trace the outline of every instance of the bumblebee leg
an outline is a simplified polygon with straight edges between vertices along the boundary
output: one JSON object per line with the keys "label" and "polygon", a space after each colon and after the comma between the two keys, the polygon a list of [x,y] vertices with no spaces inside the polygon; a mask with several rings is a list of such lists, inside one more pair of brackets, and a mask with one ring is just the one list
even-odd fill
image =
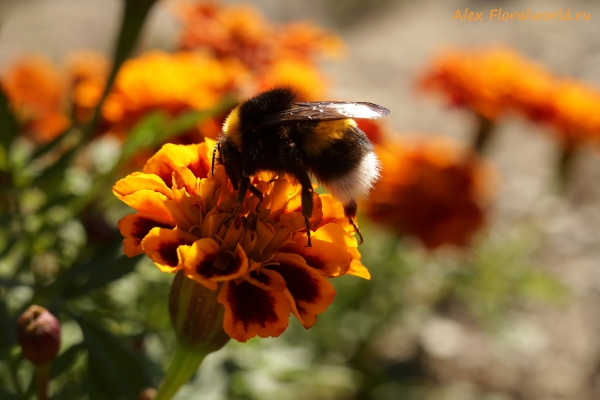
{"label": "bumblebee leg", "polygon": [[220,144],[218,141],[213,150],[212,161],[211,169],[213,177],[215,173],[215,164],[216,154],[218,150],[220,153]]}
{"label": "bumblebee leg", "polygon": [[244,177],[241,179],[240,186],[238,192],[238,198],[234,209],[231,215],[223,223],[227,224],[238,215],[240,209],[243,202],[245,198],[246,193],[249,189],[251,185],[250,184],[250,177]]}
{"label": "bumblebee leg", "polygon": [[255,212],[258,212],[258,210],[264,199],[263,196],[262,192],[261,192],[253,185],[249,185],[249,191],[260,199],[255,209]]}
{"label": "bumblebee leg", "polygon": [[353,227],[355,231],[355,232],[359,237],[359,244],[362,244],[364,241],[363,237],[359,229],[356,224],[355,225],[354,218],[356,217],[357,209],[356,201],[352,200],[348,203],[344,205],[344,213],[347,218],[348,218],[349,222]]}
{"label": "bumblebee leg", "polygon": [[313,208],[313,192],[312,183],[309,177],[304,170],[303,174],[297,175],[302,188],[301,191],[301,206],[302,214],[304,217],[306,229],[307,237],[307,247],[312,247],[311,236],[310,223],[309,219],[312,214]]}

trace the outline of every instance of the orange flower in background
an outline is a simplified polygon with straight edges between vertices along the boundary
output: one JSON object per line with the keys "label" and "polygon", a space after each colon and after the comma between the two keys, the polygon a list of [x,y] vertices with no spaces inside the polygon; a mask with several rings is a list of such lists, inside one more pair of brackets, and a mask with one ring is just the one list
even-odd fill
{"label": "orange flower in background", "polygon": [[321,54],[332,58],[340,55],[343,48],[342,42],[336,36],[308,23],[295,23],[279,26],[269,24],[256,9],[248,5],[221,5],[215,1],[199,1],[197,2],[179,2],[175,11],[183,23],[183,27],[179,47],[184,50],[200,49],[212,51],[218,58],[234,58],[241,61],[252,70],[259,72],[281,59],[292,59],[312,65]]}
{"label": "orange flower in background", "polygon": [[447,52],[434,60],[430,68],[421,79],[421,87],[428,90],[444,92],[451,104],[469,107],[479,114],[493,121],[510,110],[512,93],[516,93],[515,88],[529,81],[532,77],[547,76],[547,72],[541,67],[522,58],[518,53],[506,48],[499,47],[480,50],[452,50]]}
{"label": "orange flower in background", "polygon": [[433,65],[421,80],[421,88],[443,92],[448,98],[451,104],[470,107],[475,112],[491,120],[495,120],[511,111],[538,123],[543,123],[552,127],[563,145],[593,141],[597,141],[600,135],[600,92],[583,83],[555,76],[541,66],[520,56],[517,52],[506,48],[491,48],[475,50],[456,50],[450,51],[434,60]]}
{"label": "orange flower in background", "polygon": [[212,1],[190,3],[186,2],[179,2],[175,11],[183,25],[179,48],[183,50],[208,49],[218,58],[234,58],[239,60],[251,69],[255,70],[273,61],[273,52],[276,45],[276,37],[271,28],[256,9],[248,5],[222,6]]}
{"label": "orange flower in background", "polygon": [[279,26],[269,24],[254,7],[243,5],[225,6],[213,1],[201,1],[192,3],[179,1],[176,12],[182,21],[183,28],[179,47],[184,50],[200,50],[210,52],[220,59],[235,59],[240,61],[253,72],[256,83],[255,92],[260,92],[275,86],[288,85],[296,87],[302,100],[309,101],[321,98],[325,93],[327,86],[326,79],[318,72],[317,63],[319,56],[334,58],[341,54],[343,46],[338,37],[310,24],[302,22]]}
{"label": "orange flower in background", "polygon": [[73,105],[75,109],[75,115],[78,121],[86,121],[90,119],[94,108],[98,104],[105,89],[106,82],[110,69],[110,63],[103,55],[95,52],[87,51],[82,51],[73,54],[67,59],[66,66],[70,87]]}
{"label": "orange flower in background", "polygon": [[593,141],[597,144],[600,139],[600,92],[592,89],[578,82],[572,81],[566,81],[561,85],[554,88],[552,97],[553,113],[548,122],[553,125],[558,133],[559,137],[565,145],[570,145],[576,143]]}
{"label": "orange flower in background", "polygon": [[315,206],[311,221],[313,247],[306,247],[307,239],[301,210],[300,187],[282,178],[272,180],[272,176],[256,177],[253,184],[263,193],[264,201],[257,209],[258,198],[253,195],[247,198],[239,215],[232,219],[231,214],[235,206],[237,192],[232,190],[222,165],[216,165],[215,177],[209,172],[214,142],[208,141],[188,146],[167,144],[146,163],[142,173],[135,173],[117,182],[113,189],[116,196],[138,212],[124,217],[119,223],[119,228],[124,237],[124,250],[127,257],[143,253],[151,258],[161,271],[172,272],[183,270],[186,276],[210,289],[219,291],[218,300],[225,308],[224,329],[234,340],[245,341],[256,336],[264,337],[280,335],[287,327],[290,314],[294,314],[307,329],[316,322],[317,314],[324,312],[333,300],[336,291],[326,278],[336,277],[347,273],[368,278],[368,272],[361,262],[352,228],[344,216],[342,204],[327,195],[314,195]]}
{"label": "orange flower in background", "polygon": [[266,91],[274,87],[289,86],[293,87],[298,95],[298,101],[316,101],[323,98],[327,91],[327,84],[325,79],[315,67],[309,64],[291,59],[282,59],[275,62],[262,74],[257,77],[258,84],[257,87],[258,92]]}
{"label": "orange flower in background", "polygon": [[8,67],[2,75],[2,86],[18,119],[23,125],[25,132],[35,140],[39,142],[46,142],[51,140],[66,129],[70,123],[65,111],[66,101],[66,85],[64,77],[54,65],[44,58],[39,56],[27,56],[18,60]]}
{"label": "orange flower in background", "polygon": [[357,119],[356,121],[358,126],[366,135],[371,142],[375,145],[379,145],[386,141],[391,134],[387,131],[390,131],[382,120],[366,119]]}
{"label": "orange flower in background", "polygon": [[451,139],[440,138],[423,138],[405,139],[388,147],[379,146],[377,152],[382,163],[382,176],[370,195],[370,199],[360,206],[367,216],[375,222],[386,225],[401,235],[410,235],[419,238],[427,248],[434,249],[443,245],[467,246],[476,232],[484,226],[485,216],[483,207],[490,193],[490,182],[494,182],[491,170],[471,150],[462,147]]}
{"label": "orange flower in background", "polygon": [[217,60],[205,54],[185,52],[170,54],[158,51],[151,51],[137,58],[126,61],[122,67],[108,96],[102,110],[103,117],[109,122],[116,125],[115,130],[121,130],[130,127],[143,115],[159,109],[173,115],[189,110],[205,110],[218,106],[225,95],[238,91],[246,77],[246,69],[236,60]]}

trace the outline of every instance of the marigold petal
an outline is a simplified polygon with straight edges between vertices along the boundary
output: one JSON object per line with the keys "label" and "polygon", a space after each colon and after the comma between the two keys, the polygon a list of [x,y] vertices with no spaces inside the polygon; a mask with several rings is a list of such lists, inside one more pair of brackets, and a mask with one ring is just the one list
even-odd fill
{"label": "marigold petal", "polygon": [[256,236],[257,234],[256,244],[253,251],[249,257],[255,260],[260,260],[262,257],[263,251],[271,241],[275,233],[275,229],[272,225],[267,222],[264,223],[257,219],[256,224]]}
{"label": "marigold petal", "polygon": [[341,245],[345,247],[357,247],[358,244],[356,238],[351,234],[345,231],[339,224],[335,223],[330,223],[322,226],[312,233],[312,237],[314,238]]}
{"label": "marigold petal", "polygon": [[[273,290],[283,292],[286,288],[286,282],[280,274],[274,271],[268,269],[262,268],[257,268],[252,271],[245,279],[256,286],[261,288],[264,290]],[[257,264],[261,266],[257,263],[253,265],[254,268]]]}
{"label": "marigold petal", "polygon": [[121,233],[124,237],[123,241],[124,247],[124,252],[126,256],[131,257],[135,256],[144,252],[141,245],[141,242],[146,235],[155,227],[169,228],[174,228],[174,224],[171,222],[162,220],[151,215],[147,214],[135,213],[137,214],[130,214],[124,217],[119,221],[118,226]]}
{"label": "marigold petal", "polygon": [[[218,243],[212,239],[206,238],[195,241],[191,246],[179,246],[178,253],[184,270],[187,276],[213,290],[217,288],[217,282],[222,281],[226,281],[238,278],[247,273],[249,265],[246,255],[239,244],[234,252],[220,253]],[[225,268],[219,268],[219,264],[223,264]]]}
{"label": "marigold petal", "polygon": [[172,176],[173,182],[173,189],[177,188],[180,189],[185,189],[188,193],[192,195],[196,194],[196,188],[197,178],[189,168],[185,167],[178,167],[173,170]]}
{"label": "marigold petal", "polygon": [[364,279],[369,280],[371,279],[371,275],[367,268],[357,259],[353,259],[347,272],[347,274],[356,276]]}
{"label": "marigold petal", "polygon": [[119,199],[140,213],[149,214],[166,221],[175,221],[169,209],[169,203],[172,201],[162,194],[151,190],[140,190],[134,193],[120,197]]}
{"label": "marigold petal", "polygon": [[264,290],[245,280],[234,280],[225,282],[217,299],[225,308],[223,327],[227,334],[238,341],[243,342],[258,335],[263,338],[271,336],[276,337],[283,333],[287,327],[291,308],[290,302],[283,292],[271,290]]}
{"label": "marigold petal", "polygon": [[142,248],[147,255],[161,271],[174,273],[182,267],[177,250],[180,245],[190,245],[195,242],[198,238],[192,234],[178,228],[173,229],[153,228],[142,241]]}
{"label": "marigold petal", "polygon": [[206,154],[206,144],[204,143],[189,145],[177,145],[169,143],[163,146],[158,152],[147,161],[143,169],[144,173],[149,173],[157,175],[170,187],[172,183],[172,172],[178,167],[188,167],[196,177],[205,178],[210,170],[210,168]]}
{"label": "marigold petal", "polygon": [[[167,203],[167,207],[180,228],[190,231],[193,226],[201,226],[203,221],[202,204],[202,199],[195,195],[195,191],[189,192],[186,187],[181,188],[174,186],[173,191],[173,202]],[[174,171],[174,181],[176,173]]]}
{"label": "marigold petal", "polygon": [[134,173],[118,181],[113,187],[113,192],[117,198],[132,194],[141,190],[151,190],[162,194],[169,198],[172,198],[172,192],[158,176],[153,174]]}
{"label": "marigold petal", "polygon": [[354,232],[354,228],[349,222],[348,218],[345,214],[342,202],[339,201],[329,194],[322,194],[320,196],[322,207],[322,219],[320,225],[324,225],[330,223],[335,223],[342,226],[345,230],[351,233]]}
{"label": "marigold petal", "polygon": [[292,243],[286,244],[279,249],[280,252],[298,254],[304,259],[309,266],[317,270],[325,277],[335,277],[343,275],[347,272],[351,264],[352,258],[344,246],[316,239],[312,239],[312,247],[307,247],[308,239],[303,232],[295,235]]}
{"label": "marigold petal", "polygon": [[[277,272],[284,278],[287,288],[293,297],[298,310],[302,309],[305,314],[319,314],[325,311],[332,302],[336,294],[333,285],[317,271],[308,266],[304,259],[297,254],[277,253],[274,256],[274,261],[279,261],[278,265],[270,265],[264,268],[273,270]],[[302,318],[303,323],[307,321]]]}
{"label": "marigold petal", "polygon": [[290,183],[287,179],[280,179],[274,180],[272,189],[270,194],[271,198],[270,204],[268,204],[268,208],[272,210],[278,210],[283,208],[288,201],[298,193],[299,187]]}

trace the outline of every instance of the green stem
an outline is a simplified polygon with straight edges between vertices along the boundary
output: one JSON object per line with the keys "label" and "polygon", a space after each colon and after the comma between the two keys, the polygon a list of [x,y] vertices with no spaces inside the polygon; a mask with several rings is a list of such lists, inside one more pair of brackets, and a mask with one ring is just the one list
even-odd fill
{"label": "green stem", "polygon": [[126,0],[122,21],[112,67],[109,75],[101,98],[95,108],[92,119],[87,123],[83,129],[83,134],[78,146],[86,140],[93,132],[100,118],[103,105],[110,91],[121,66],[132,52],[137,42],[147,16],[152,6],[156,0]]}
{"label": "green stem", "polygon": [[47,390],[51,366],[51,362],[46,364],[36,366],[37,395],[37,400],[47,400],[48,398]]}
{"label": "green stem", "polygon": [[561,147],[559,149],[559,153],[556,170],[556,183],[558,194],[564,194],[568,186],[571,175],[573,164],[577,149],[575,143],[570,140],[565,140]]}
{"label": "green stem", "polygon": [[480,114],[477,114],[478,120],[478,129],[473,140],[473,147],[479,155],[483,155],[486,149],[490,139],[494,132],[494,122],[488,118]]}
{"label": "green stem", "polygon": [[157,394],[154,400],[170,400],[178,391],[190,378],[197,370],[207,354],[198,352],[195,352],[185,348],[178,342],[177,342],[174,355],[163,382],[159,389]]}

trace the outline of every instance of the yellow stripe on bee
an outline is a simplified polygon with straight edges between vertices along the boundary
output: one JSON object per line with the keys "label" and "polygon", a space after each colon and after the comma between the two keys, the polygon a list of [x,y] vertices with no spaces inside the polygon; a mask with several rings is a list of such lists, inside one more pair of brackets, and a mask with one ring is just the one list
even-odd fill
{"label": "yellow stripe on bee", "polygon": [[351,127],[357,127],[356,123],[353,119],[347,118],[348,119],[330,120],[319,121],[319,122],[314,129],[309,138],[304,141],[304,149],[309,156],[318,156],[335,141],[343,138],[345,131]]}
{"label": "yellow stripe on bee", "polygon": [[231,111],[225,120],[223,124],[223,133],[229,137],[234,143],[238,148],[241,148],[241,137],[239,115],[239,107],[237,107]]}

